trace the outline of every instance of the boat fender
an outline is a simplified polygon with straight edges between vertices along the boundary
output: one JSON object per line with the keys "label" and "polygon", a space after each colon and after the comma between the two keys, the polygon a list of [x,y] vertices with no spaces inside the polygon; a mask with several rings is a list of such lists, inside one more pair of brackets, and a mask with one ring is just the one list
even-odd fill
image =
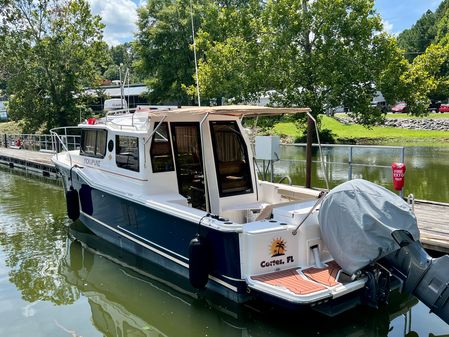
{"label": "boat fender", "polygon": [[193,287],[197,289],[203,289],[206,285],[208,281],[209,269],[209,254],[206,239],[198,234],[190,241],[189,248],[189,280]]}
{"label": "boat fender", "polygon": [[79,203],[78,192],[71,185],[70,189],[66,193],[67,213],[69,218],[73,221],[77,220],[79,218],[80,212]]}

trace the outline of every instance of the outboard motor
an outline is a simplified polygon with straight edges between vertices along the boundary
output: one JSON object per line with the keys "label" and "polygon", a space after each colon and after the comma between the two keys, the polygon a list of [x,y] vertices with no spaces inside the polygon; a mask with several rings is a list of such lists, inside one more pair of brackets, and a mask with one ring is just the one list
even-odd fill
{"label": "outboard motor", "polygon": [[431,258],[425,251],[420,243],[414,240],[408,232],[399,230],[392,233],[393,238],[402,248],[384,258],[384,263],[393,269],[395,275],[404,281],[403,291],[414,295],[427,306],[437,315],[449,325],[449,256],[446,255],[436,259]]}
{"label": "outboard motor", "polygon": [[338,186],[328,193],[321,205],[318,216],[323,240],[335,260],[342,268],[345,273],[352,275],[361,272],[368,276],[367,286],[372,294],[370,300],[379,296],[378,286],[380,277],[368,277],[373,275],[373,266],[378,262],[390,270],[404,282],[403,290],[416,296],[434,312],[449,324],[449,256],[444,256],[438,259],[432,259],[425,251],[419,242],[419,231],[416,218],[410,207],[402,198],[382,187],[367,181],[358,179],[349,181]]}

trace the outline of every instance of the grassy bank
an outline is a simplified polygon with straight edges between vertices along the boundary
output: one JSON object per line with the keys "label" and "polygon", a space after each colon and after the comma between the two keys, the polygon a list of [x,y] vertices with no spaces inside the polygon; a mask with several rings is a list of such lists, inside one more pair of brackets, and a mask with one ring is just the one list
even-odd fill
{"label": "grassy bank", "polygon": [[18,134],[22,133],[22,127],[16,122],[11,121],[9,122],[1,122],[0,125],[0,134],[6,133],[9,134]]}
{"label": "grassy bank", "polygon": [[[334,135],[335,140],[339,143],[377,144],[412,145],[419,145],[426,146],[430,145],[449,146],[449,131],[412,130],[392,127],[373,127],[368,129],[360,125],[345,125],[329,117],[322,117],[322,128],[331,130]],[[294,139],[300,135],[294,123],[278,123],[274,129],[274,133],[286,135]],[[400,116],[399,115],[393,115],[395,118]],[[440,116],[443,114],[435,114]]]}

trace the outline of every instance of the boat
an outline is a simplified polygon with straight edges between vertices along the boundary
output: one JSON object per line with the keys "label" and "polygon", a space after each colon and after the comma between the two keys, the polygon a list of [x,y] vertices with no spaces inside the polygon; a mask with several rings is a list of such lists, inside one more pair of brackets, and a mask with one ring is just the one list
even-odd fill
{"label": "boat", "polygon": [[[72,132],[64,128],[51,130],[54,140],[63,150],[52,159],[63,180],[66,195],[68,216],[73,220],[79,220],[96,235],[128,252],[159,265],[187,279],[198,291],[209,290],[239,304],[257,298],[288,308],[309,307],[332,317],[361,303],[376,306],[387,301],[390,290],[397,285],[416,295],[419,289],[425,291],[417,297],[429,304],[435,312],[449,322],[449,293],[446,278],[438,271],[449,265],[447,257],[433,260],[420,247],[416,218],[408,204],[394,194],[374,184],[360,180],[350,181],[329,191],[258,180],[257,164],[249,136],[242,123],[243,118],[285,114],[310,113],[308,108],[273,108],[254,106],[214,106],[216,107],[141,108],[131,111],[117,111],[101,119],[92,118],[76,127],[81,133],[80,150],[69,151],[64,145],[63,135]],[[428,286],[431,281],[445,281],[434,288]],[[427,268],[417,268],[422,262]]]}
{"label": "boat", "polygon": [[[175,336],[184,335],[197,336],[203,334],[205,324],[209,335],[241,336],[264,336],[269,334],[279,336],[297,336],[297,313],[276,308],[269,310],[260,303],[251,303],[251,306],[242,306],[220,298],[200,297],[192,291],[188,291],[188,281],[173,275],[167,280],[169,272],[125,252],[96,236],[84,228],[82,224],[77,222],[70,225],[69,230],[71,238],[67,243],[67,251],[61,262],[59,273],[63,275],[67,283],[74,286],[87,300],[91,314],[91,321],[100,332],[108,336],[123,331],[123,335],[151,336]],[[373,336],[385,336],[393,320],[402,316],[410,319],[399,318],[398,323],[404,322],[404,331],[411,330],[407,323],[412,318],[411,310],[418,302],[415,298],[395,292],[384,310],[375,312],[371,310],[359,311],[356,316],[348,314],[344,317],[328,318],[312,311],[302,312],[301,335],[340,336]],[[171,324],[175,320],[178,324]]]}

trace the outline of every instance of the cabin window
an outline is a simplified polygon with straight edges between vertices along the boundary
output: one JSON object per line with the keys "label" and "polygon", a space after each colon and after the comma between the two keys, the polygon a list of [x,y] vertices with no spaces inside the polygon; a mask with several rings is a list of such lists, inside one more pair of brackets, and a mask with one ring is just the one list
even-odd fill
{"label": "cabin window", "polygon": [[250,169],[246,144],[241,134],[236,122],[218,122],[210,121],[214,151],[214,156],[220,197],[249,193],[253,192]]}
{"label": "cabin window", "polygon": [[168,129],[168,124],[164,121],[156,131],[153,136],[150,152],[151,159],[152,169],[154,173],[172,171],[174,170],[174,166],[171,145]]}
{"label": "cabin window", "polygon": [[106,151],[107,130],[97,129],[92,129],[90,130],[81,130],[81,139],[80,154],[84,156],[96,157],[100,158],[104,158]]}
{"label": "cabin window", "polygon": [[139,172],[139,141],[137,137],[134,137],[118,135],[116,137],[116,163],[118,167],[129,170]]}

